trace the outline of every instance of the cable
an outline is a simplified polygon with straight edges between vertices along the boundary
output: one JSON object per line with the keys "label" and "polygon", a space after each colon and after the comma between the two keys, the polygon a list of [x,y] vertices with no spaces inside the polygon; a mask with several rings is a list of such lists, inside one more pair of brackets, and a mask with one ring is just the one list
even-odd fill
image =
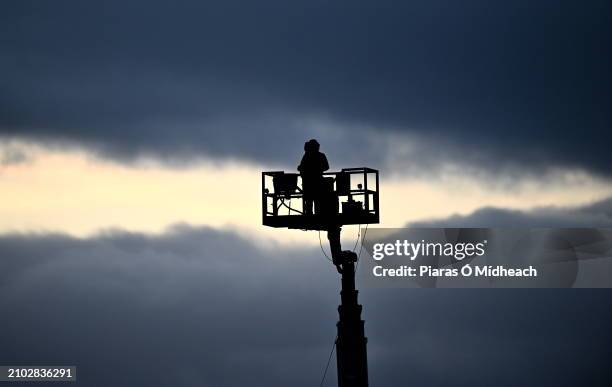
{"label": "cable", "polygon": [[364,230],[363,237],[361,240],[360,249],[359,248],[358,258],[360,257],[363,247],[363,242],[365,239],[369,225],[370,224],[366,224],[366,226]]}
{"label": "cable", "polygon": [[326,253],[322,245],[321,236],[320,237],[321,232],[319,229],[318,234],[318,236],[321,250],[323,253],[323,254],[328,261],[333,262],[333,261]]}
{"label": "cable", "polygon": [[294,211],[299,214],[303,215],[303,212],[300,211],[291,207],[290,208],[291,200],[289,197],[289,204],[288,206],[285,202],[285,198],[280,197],[280,204],[278,208],[280,208],[280,205],[282,205],[286,207],[289,211],[289,215],[291,212],[292,211]]}
{"label": "cable", "polygon": [[364,241],[366,237],[369,224],[366,224],[361,242],[360,248],[359,251],[355,268],[355,272],[356,274],[359,265],[360,257],[362,252],[363,246],[363,241]]}
{"label": "cable", "polygon": [[[367,232],[369,224],[366,224],[363,235],[362,242],[361,242],[356,264],[355,271],[357,270],[358,265],[361,254],[363,247],[363,238],[364,240],[367,233]],[[320,248],[323,254],[328,261],[333,262],[333,261],[326,253],[322,245],[322,242],[320,234],[322,233],[319,229],[318,234]],[[354,247],[352,251],[355,252],[358,243],[360,239],[359,238],[361,234],[361,226],[360,224],[358,235]]]}
{"label": "cable", "polygon": [[355,252],[357,245],[359,241],[359,238],[361,234],[361,224],[359,224],[358,230],[358,234],[356,240],[356,241],[352,250],[354,252]]}
{"label": "cable", "polygon": [[335,340],[334,338],[334,343],[331,350],[325,369],[323,375],[320,385],[320,387],[322,387],[324,383],[326,376],[331,360],[333,354],[335,349],[338,336],[336,336]]}

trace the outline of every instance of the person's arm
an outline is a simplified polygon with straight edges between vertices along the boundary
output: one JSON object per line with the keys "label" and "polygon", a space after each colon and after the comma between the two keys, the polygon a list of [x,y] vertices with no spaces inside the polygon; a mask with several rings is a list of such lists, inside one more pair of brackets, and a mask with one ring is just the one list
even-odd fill
{"label": "person's arm", "polygon": [[302,172],[302,170],[304,167],[304,163],[306,155],[305,154],[302,158],[300,163],[297,168],[299,172]]}

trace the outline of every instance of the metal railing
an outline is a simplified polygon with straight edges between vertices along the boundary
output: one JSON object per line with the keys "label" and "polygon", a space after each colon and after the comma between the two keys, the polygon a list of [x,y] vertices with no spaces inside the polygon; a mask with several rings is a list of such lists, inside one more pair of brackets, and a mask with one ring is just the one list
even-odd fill
{"label": "metal railing", "polygon": [[305,215],[301,178],[298,173],[286,173],[282,171],[276,171],[262,172],[262,220],[264,225],[275,227],[282,227],[311,229],[321,229],[320,218],[324,216],[329,218],[331,216],[341,224],[356,224],[379,223],[379,171],[371,168],[363,167],[361,168],[345,168],[340,171],[323,173],[323,184],[329,184],[329,188],[338,201],[339,211],[335,214],[320,214]]}

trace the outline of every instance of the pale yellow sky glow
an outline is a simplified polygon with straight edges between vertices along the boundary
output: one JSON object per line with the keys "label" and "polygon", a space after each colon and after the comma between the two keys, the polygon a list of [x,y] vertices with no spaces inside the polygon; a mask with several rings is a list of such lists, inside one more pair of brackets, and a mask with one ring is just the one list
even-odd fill
{"label": "pale yellow sky glow", "polygon": [[[25,162],[0,166],[0,232],[64,232],[77,236],[86,236],[110,228],[157,233],[176,223],[184,223],[236,230],[249,238],[292,243],[318,243],[317,234],[294,230],[271,230],[260,225],[260,173],[266,167],[241,163],[216,164],[203,162],[197,165],[183,168],[172,168],[150,161],[128,166],[93,158],[81,151],[54,151],[27,144],[16,144],[31,158]],[[436,179],[388,177],[381,171],[381,226],[398,227],[409,221],[467,213],[484,206],[493,206],[521,209],[552,205],[565,206],[588,203],[612,195],[612,185],[583,174],[566,172],[542,182],[535,180],[520,181],[510,190],[482,184],[473,177],[456,175]],[[354,239],[355,229],[350,227],[346,237]]]}

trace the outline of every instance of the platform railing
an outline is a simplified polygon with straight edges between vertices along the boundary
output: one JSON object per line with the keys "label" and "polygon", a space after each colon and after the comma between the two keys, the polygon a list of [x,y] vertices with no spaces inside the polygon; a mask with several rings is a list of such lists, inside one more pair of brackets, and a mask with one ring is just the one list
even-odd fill
{"label": "platform railing", "polygon": [[[274,227],[305,228],[320,228],[317,218],[322,214],[304,215],[303,204],[303,196],[301,178],[298,173],[285,173],[281,171],[262,172],[262,216],[263,224]],[[379,174],[377,170],[365,167],[359,168],[346,168],[336,172],[323,172],[323,178],[333,179],[333,191],[341,204],[351,200],[354,204],[356,199],[362,199],[362,211],[347,213],[340,211],[335,215],[341,224],[355,224],[378,223],[379,217]],[[289,181],[295,180],[295,189],[291,184],[289,189],[277,193],[274,188],[274,177],[282,176]],[[339,176],[343,179],[349,179],[340,185]],[[344,202],[343,198],[348,198]]]}

